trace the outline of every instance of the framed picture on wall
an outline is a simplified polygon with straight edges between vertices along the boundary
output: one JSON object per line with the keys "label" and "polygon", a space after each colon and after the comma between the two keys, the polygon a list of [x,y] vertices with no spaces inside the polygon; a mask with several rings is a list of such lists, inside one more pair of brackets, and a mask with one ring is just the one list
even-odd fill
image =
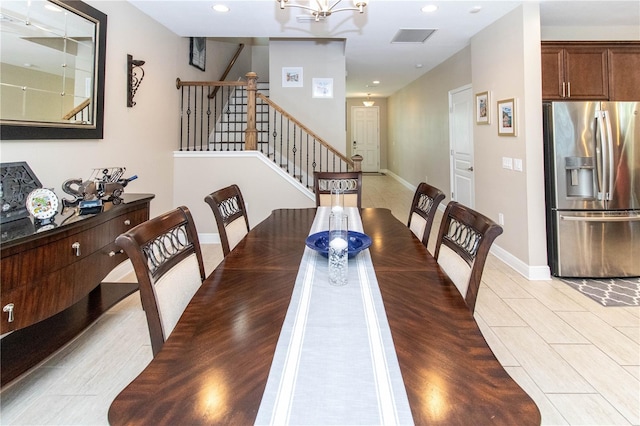
{"label": "framed picture on wall", "polygon": [[516,103],[514,98],[497,101],[497,107],[498,135],[501,136],[516,136],[516,125],[517,121],[516,110]]}
{"label": "framed picture on wall", "polygon": [[303,87],[303,67],[282,67],[282,87]]}
{"label": "framed picture on wall", "polygon": [[476,124],[490,124],[490,95],[488,91],[476,93]]}
{"label": "framed picture on wall", "polygon": [[190,51],[189,64],[205,72],[206,56],[206,38],[202,37],[190,37]]}
{"label": "framed picture on wall", "polygon": [[312,78],[312,98],[333,98],[333,78]]}

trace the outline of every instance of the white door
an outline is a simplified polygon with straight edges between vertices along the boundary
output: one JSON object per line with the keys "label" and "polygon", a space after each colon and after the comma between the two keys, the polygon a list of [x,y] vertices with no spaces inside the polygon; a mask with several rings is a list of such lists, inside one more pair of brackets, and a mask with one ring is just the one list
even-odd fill
{"label": "white door", "polygon": [[449,92],[449,120],[451,171],[451,199],[459,202],[474,209],[475,200],[473,136],[474,112],[472,90],[471,86],[464,86]]}
{"label": "white door", "polygon": [[352,107],[351,111],[352,147],[352,155],[358,154],[363,157],[362,168],[362,172],[379,172],[379,107]]}

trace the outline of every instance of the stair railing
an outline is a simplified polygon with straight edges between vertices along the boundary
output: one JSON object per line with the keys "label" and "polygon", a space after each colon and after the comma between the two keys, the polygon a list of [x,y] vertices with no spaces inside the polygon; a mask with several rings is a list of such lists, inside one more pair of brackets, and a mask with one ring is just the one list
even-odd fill
{"label": "stair railing", "polygon": [[[341,153],[289,113],[258,91],[257,75],[252,72],[246,74],[247,81],[223,81],[201,82],[176,80],[176,86],[181,92],[180,121],[180,151],[223,151],[258,150],[277,164],[306,187],[313,188],[313,171],[333,171],[338,172],[352,170],[359,171],[362,158],[357,155],[350,159]],[[223,91],[210,99],[215,89]]]}

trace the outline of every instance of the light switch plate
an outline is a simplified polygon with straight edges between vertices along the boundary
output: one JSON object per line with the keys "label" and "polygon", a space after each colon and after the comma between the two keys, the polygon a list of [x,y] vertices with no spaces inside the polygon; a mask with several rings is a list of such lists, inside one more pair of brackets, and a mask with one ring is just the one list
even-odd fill
{"label": "light switch plate", "polygon": [[502,167],[505,169],[513,169],[513,159],[509,157],[502,157]]}

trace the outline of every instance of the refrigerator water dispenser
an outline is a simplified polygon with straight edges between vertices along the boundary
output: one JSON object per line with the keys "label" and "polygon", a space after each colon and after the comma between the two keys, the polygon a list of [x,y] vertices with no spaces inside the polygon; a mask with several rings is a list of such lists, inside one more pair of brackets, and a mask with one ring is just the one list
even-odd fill
{"label": "refrigerator water dispenser", "polygon": [[578,157],[573,156],[569,157],[565,157],[566,185],[566,197],[591,199],[595,198],[594,189],[594,174],[595,166],[593,157]]}

